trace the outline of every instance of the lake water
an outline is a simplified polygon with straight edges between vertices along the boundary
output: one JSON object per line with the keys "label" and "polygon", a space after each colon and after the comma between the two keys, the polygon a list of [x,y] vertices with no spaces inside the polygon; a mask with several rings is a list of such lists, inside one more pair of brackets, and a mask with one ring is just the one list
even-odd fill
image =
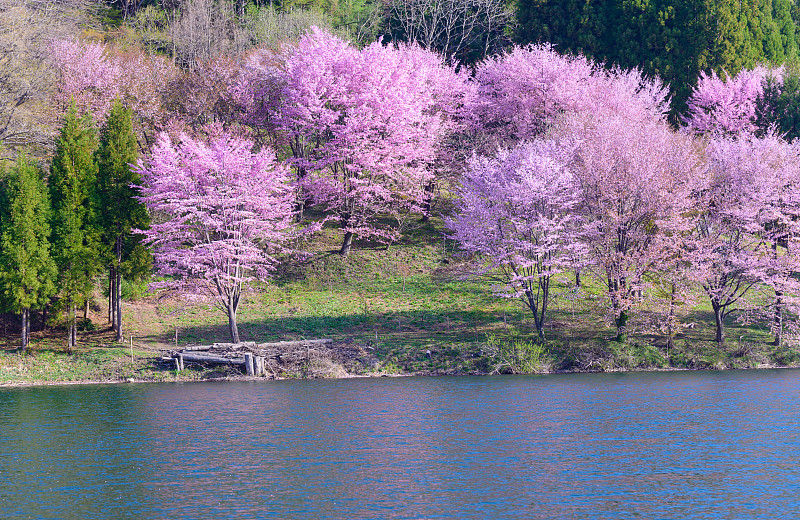
{"label": "lake water", "polygon": [[800,370],[693,372],[484,377],[463,377],[69,386],[0,389],[0,518],[116,519],[317,518],[487,518],[549,519],[554,518],[800,518]]}

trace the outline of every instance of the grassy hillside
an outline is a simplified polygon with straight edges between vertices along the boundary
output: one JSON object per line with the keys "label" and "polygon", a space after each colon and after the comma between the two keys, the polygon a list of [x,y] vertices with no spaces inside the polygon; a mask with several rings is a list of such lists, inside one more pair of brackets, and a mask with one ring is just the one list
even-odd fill
{"label": "grassy hillside", "polygon": [[[240,308],[239,321],[242,341],[273,341],[323,337],[358,344],[372,351],[380,363],[371,370],[376,374],[420,373],[427,374],[594,371],[682,368],[739,368],[797,364],[800,355],[794,346],[779,349],[768,344],[771,339],[764,324],[744,327],[734,322],[728,324],[728,343],[721,349],[713,341],[713,316],[705,302],[699,305],[683,320],[693,324],[668,352],[664,337],[639,332],[650,318],[652,309],[640,308],[632,321],[633,330],[628,343],[613,342],[615,331],[604,324],[602,290],[586,276],[581,295],[575,300],[567,286],[557,286],[544,346],[535,344],[532,320],[517,300],[497,298],[486,280],[464,277],[468,263],[444,236],[441,221],[436,220],[410,234],[405,242],[389,247],[359,243],[348,258],[338,256],[339,234],[333,229],[326,229],[309,245],[314,254],[304,262],[288,265],[273,283],[250,293]],[[105,330],[82,333],[80,350],[71,356],[64,355],[65,334],[57,329],[33,335],[33,358],[15,353],[16,336],[5,336],[0,361],[0,381],[88,380],[125,379],[168,380],[205,377],[202,372],[187,371],[178,376],[151,363],[160,349],[174,348],[176,327],[179,345],[229,341],[225,315],[206,305],[191,304],[162,292],[125,303],[126,338],[133,337],[135,360],[130,362],[129,344],[122,348],[112,345],[112,334]],[[106,328],[104,298],[98,294],[90,316],[97,328]],[[286,373],[298,377],[308,374]]]}

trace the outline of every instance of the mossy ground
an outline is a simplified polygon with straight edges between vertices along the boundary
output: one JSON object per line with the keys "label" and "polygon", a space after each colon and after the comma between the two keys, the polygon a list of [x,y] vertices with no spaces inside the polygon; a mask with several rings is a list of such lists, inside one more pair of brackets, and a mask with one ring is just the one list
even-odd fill
{"label": "mossy ground", "polygon": [[[339,235],[335,229],[326,229],[309,245],[314,256],[284,267],[272,283],[249,293],[240,306],[239,325],[242,341],[274,341],[321,337],[368,346],[379,361],[374,374],[448,374],[512,372],[647,370],[678,368],[749,368],[800,364],[798,345],[773,346],[765,324],[742,326],[732,321],[728,324],[726,344],[722,347],[713,342],[713,317],[703,300],[683,318],[693,324],[667,350],[665,338],[644,332],[637,324],[649,321],[652,309],[638,308],[627,343],[613,342],[614,330],[605,325],[602,288],[585,275],[581,299],[572,299],[566,284],[556,286],[543,347],[537,343],[529,314],[518,301],[498,298],[487,280],[463,277],[467,262],[444,236],[441,221],[434,221],[406,234],[405,240],[390,247],[358,242],[347,259],[337,255]],[[106,324],[104,301],[99,294],[89,316],[101,331],[79,333],[80,346],[70,355],[64,351],[64,332],[55,327],[45,334],[35,331],[28,354],[16,351],[17,336],[5,335],[0,352],[0,383],[105,380],[180,380],[220,377],[218,372],[192,370],[177,374],[154,363],[160,349],[174,348],[177,328],[179,345],[229,341],[225,316],[213,307],[189,303],[160,293],[124,303],[125,346],[115,345]],[[129,336],[133,336],[134,358],[130,356]]]}

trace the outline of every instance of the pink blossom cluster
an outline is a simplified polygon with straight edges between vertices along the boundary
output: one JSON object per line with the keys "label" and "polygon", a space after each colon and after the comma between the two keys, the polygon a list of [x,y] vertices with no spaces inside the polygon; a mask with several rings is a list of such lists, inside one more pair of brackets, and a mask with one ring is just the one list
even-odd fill
{"label": "pink blossom cluster", "polygon": [[755,130],[756,104],[758,98],[763,92],[765,78],[772,77],[780,81],[782,69],[771,69],[760,65],[750,70],[746,69],[733,76],[725,74],[721,77],[712,71],[711,73],[701,72],[698,82],[688,102],[688,113],[683,119],[690,129],[699,133],[724,133],[735,134],[741,132],[751,132]]}
{"label": "pink blossom cluster", "polygon": [[157,274],[170,278],[159,285],[210,299],[229,316],[232,337],[238,343],[238,334],[235,330],[237,309],[243,289],[250,282],[269,278],[292,233],[292,198],[287,167],[276,162],[273,151],[267,149],[254,153],[252,142],[223,133],[204,142],[184,135],[175,143],[165,134],[161,135],[149,159],[139,162],[137,169],[142,176],[141,199],[151,211],[163,216],[142,232],[153,249]]}
{"label": "pink blossom cluster", "polygon": [[80,111],[90,111],[97,124],[102,124],[114,100],[119,99],[133,110],[141,120],[151,125],[161,120],[163,115],[162,98],[167,86],[178,73],[176,68],[164,58],[133,51],[123,52],[101,43],[75,40],[56,40],[50,44],[50,55],[60,76],[55,95],[55,103],[63,110],[73,99]]}
{"label": "pink blossom cluster", "polygon": [[[425,188],[432,182],[434,174],[431,167],[437,156],[437,147],[456,126],[460,107],[466,94],[466,73],[458,73],[438,55],[413,44],[387,45],[378,42],[361,49],[324,31],[315,28],[295,45],[285,50],[278,69],[269,64],[261,67],[259,88],[268,87],[268,96],[282,102],[275,121],[287,140],[292,152],[291,162],[298,172],[298,183],[314,204],[328,209],[339,221],[346,240],[354,235],[391,241],[396,238],[396,228],[377,225],[378,215],[387,215],[399,220],[410,211],[420,211],[427,195]],[[279,94],[274,91],[276,84],[282,89]]]}

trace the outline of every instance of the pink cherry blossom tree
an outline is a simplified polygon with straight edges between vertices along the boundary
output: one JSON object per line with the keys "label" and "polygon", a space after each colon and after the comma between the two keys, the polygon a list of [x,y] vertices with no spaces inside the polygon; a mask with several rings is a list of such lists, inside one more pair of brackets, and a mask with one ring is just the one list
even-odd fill
{"label": "pink cherry blossom tree", "polygon": [[581,56],[573,57],[559,54],[548,43],[523,47],[514,47],[510,52],[488,58],[481,63],[475,73],[476,94],[471,108],[475,116],[475,124],[482,130],[495,136],[500,141],[517,141],[534,137],[543,131],[548,123],[563,111],[571,111],[583,102],[584,84],[596,70],[596,66],[589,60]]}
{"label": "pink cherry blossom tree", "polygon": [[551,295],[553,276],[574,268],[584,253],[584,245],[577,241],[580,218],[575,210],[579,202],[578,191],[568,165],[572,160],[575,147],[574,141],[550,139],[521,143],[512,150],[500,150],[496,157],[472,156],[460,188],[457,215],[446,223],[465,251],[478,254],[482,267],[480,272],[499,282],[501,295],[520,299],[532,314],[539,337],[544,338],[544,326]]}
{"label": "pink cherry blossom tree", "polygon": [[90,111],[98,124],[102,124],[114,100],[120,96],[124,73],[119,61],[110,55],[106,45],[98,42],[84,42],[77,40],[55,40],[50,47],[50,55],[60,75],[55,98],[59,107],[65,108],[73,99],[80,113]]}
{"label": "pink cherry blossom tree", "polygon": [[137,168],[143,179],[141,199],[152,212],[165,216],[164,220],[153,223],[150,229],[142,232],[153,249],[157,273],[171,280],[157,285],[177,289],[187,294],[209,299],[228,316],[231,341],[239,343],[239,335],[236,318],[242,293],[251,281],[268,279],[277,262],[276,256],[292,234],[292,195],[288,185],[289,177],[287,168],[275,162],[274,154],[269,148],[253,154],[251,142],[222,133],[203,142],[184,136],[177,142],[172,142],[165,134],[161,135],[149,160],[140,162]]}
{"label": "pink cherry blossom tree", "polygon": [[626,334],[630,312],[638,303],[650,283],[649,279],[665,266],[673,265],[677,252],[673,236],[687,231],[690,225],[685,216],[690,208],[691,182],[699,163],[692,138],[674,133],[665,121],[634,112],[607,114],[597,118],[577,119],[568,125],[568,131],[582,140],[571,165],[579,187],[581,201],[578,208],[585,222],[582,239],[588,247],[589,267],[606,285],[610,316],[616,326],[618,339],[623,340]]}
{"label": "pink cherry blossom tree", "polygon": [[[430,166],[436,158],[437,148],[452,127],[459,97],[464,90],[465,76],[445,65],[441,57],[414,45],[384,46],[380,41],[360,50],[335,36],[315,28],[288,51],[282,66],[285,89],[281,120],[282,130],[288,138],[300,184],[316,205],[324,208],[338,220],[344,234],[340,254],[347,255],[355,235],[387,242],[397,239],[397,229],[410,212],[422,211],[427,196],[426,189],[434,175]],[[377,222],[379,214],[394,219],[397,225],[384,227]]]}
{"label": "pink cherry blossom tree", "polygon": [[79,112],[91,112],[97,124],[102,125],[114,101],[119,98],[127,107],[131,108],[136,116],[141,145],[151,144],[155,136],[155,129],[164,123],[168,117],[162,102],[166,89],[178,74],[177,69],[166,59],[135,50],[122,51],[101,43],[76,40],[56,40],[51,43],[49,50],[51,58],[60,76],[55,95],[56,106],[63,110],[74,99]]}
{"label": "pink cherry blossom tree", "polygon": [[607,112],[636,110],[654,112],[657,117],[668,109],[666,97],[667,89],[657,80],[647,80],[638,70],[606,69],[582,56],[559,55],[548,43],[515,48],[504,54],[488,58],[479,65],[474,78],[475,94],[468,99],[473,128],[487,135],[488,146],[534,138],[544,132],[561,114],[594,113],[599,109]]}
{"label": "pink cherry blossom tree", "polygon": [[790,295],[799,293],[800,285],[791,275],[800,269],[797,246],[800,201],[797,194],[800,187],[800,149],[771,134],[760,139],[750,135],[717,137],[709,143],[709,178],[707,188],[699,192],[696,202],[697,211],[694,240],[689,244],[694,276],[709,297],[715,316],[715,340],[721,344],[725,338],[724,324],[726,317],[739,308],[753,306],[746,299],[751,290],[760,283],[772,288],[775,294],[773,328],[778,340],[783,328],[782,316],[787,308],[797,313],[796,303]]}
{"label": "pink cherry blossom tree", "polygon": [[710,74],[702,72],[688,102],[688,110],[684,120],[690,129],[698,133],[722,133],[735,134],[743,131],[748,132],[755,132],[756,104],[758,97],[762,94],[765,79],[769,76],[779,77],[782,73],[780,69],[774,70],[761,66],[750,69],[744,69],[734,76],[724,73],[721,77],[712,71]]}

